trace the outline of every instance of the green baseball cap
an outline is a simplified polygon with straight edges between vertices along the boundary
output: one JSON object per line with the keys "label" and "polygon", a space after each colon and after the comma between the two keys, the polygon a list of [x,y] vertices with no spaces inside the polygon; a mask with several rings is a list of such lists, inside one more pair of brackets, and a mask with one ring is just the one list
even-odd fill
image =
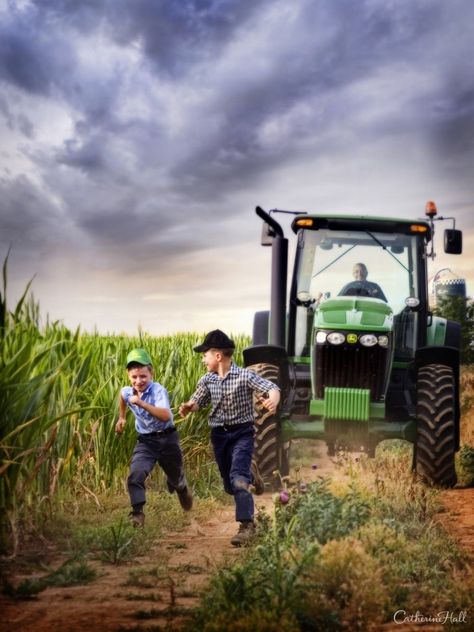
{"label": "green baseball cap", "polygon": [[137,363],[143,365],[152,365],[152,360],[150,356],[146,350],[141,348],[137,348],[131,350],[127,356],[126,363],[127,368],[132,363]]}

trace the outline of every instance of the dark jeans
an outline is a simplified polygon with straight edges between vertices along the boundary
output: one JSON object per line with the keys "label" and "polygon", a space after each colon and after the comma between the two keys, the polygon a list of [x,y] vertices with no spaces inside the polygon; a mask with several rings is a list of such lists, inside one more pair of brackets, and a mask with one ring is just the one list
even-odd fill
{"label": "dark jeans", "polygon": [[211,428],[211,438],[216,460],[224,485],[225,492],[234,496],[237,521],[252,521],[254,516],[254,504],[253,497],[249,490],[249,486],[252,480],[251,469],[252,456],[254,447],[254,429],[253,424],[244,424],[225,428],[220,427]]}
{"label": "dark jeans", "polygon": [[187,485],[183,467],[183,457],[179,442],[179,437],[177,431],[169,434],[149,436],[145,435],[138,435],[138,439],[133,452],[130,468],[130,473],[127,481],[128,489],[132,506],[145,503],[145,480],[157,462],[166,474],[169,493],[183,490]]}

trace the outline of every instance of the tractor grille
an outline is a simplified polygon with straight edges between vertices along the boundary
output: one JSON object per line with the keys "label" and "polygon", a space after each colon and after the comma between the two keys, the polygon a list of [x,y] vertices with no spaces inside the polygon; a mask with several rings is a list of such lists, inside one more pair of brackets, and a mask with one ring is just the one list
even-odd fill
{"label": "tractor grille", "polygon": [[324,398],[324,387],[335,387],[365,389],[370,389],[371,401],[379,401],[383,398],[387,372],[387,363],[390,351],[377,345],[369,348],[358,345],[343,344],[338,346],[326,343],[315,345],[313,352],[313,359],[316,372],[316,398]]}

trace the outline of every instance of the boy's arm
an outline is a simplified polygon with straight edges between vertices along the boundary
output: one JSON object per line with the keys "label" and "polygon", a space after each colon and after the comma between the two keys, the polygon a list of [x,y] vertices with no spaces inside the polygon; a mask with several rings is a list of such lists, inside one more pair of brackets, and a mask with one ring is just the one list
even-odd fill
{"label": "boy's arm", "polygon": [[127,406],[125,402],[121,393],[120,392],[119,399],[119,418],[115,426],[115,432],[119,434],[123,431],[126,421],[126,410]]}
{"label": "boy's arm", "polygon": [[179,414],[183,417],[192,412],[195,412],[202,408],[208,404],[210,400],[210,393],[208,388],[204,380],[205,376],[199,380],[196,390],[189,400],[181,404],[179,408]]}
{"label": "boy's arm", "polygon": [[[166,422],[171,419],[171,413],[167,394],[164,388],[163,388],[156,394],[156,404],[153,404],[142,400],[138,394],[135,394],[129,398],[130,403],[140,407],[149,412],[154,417],[161,421]],[[163,404],[160,406],[156,405],[157,404]]]}
{"label": "boy's arm", "polygon": [[249,371],[250,377],[249,379],[251,388],[264,397],[260,397],[260,401],[263,406],[273,414],[276,412],[280,399],[280,390],[278,386],[272,382],[263,378],[251,370]]}
{"label": "boy's arm", "polygon": [[268,391],[266,399],[261,400],[264,407],[268,409],[273,415],[276,411],[280,400],[280,390],[276,387],[275,387]]}
{"label": "boy's arm", "polygon": [[193,401],[190,400],[187,402],[182,403],[179,407],[179,413],[181,417],[186,417],[186,415],[192,412],[195,412],[199,410],[199,407],[197,403]]}

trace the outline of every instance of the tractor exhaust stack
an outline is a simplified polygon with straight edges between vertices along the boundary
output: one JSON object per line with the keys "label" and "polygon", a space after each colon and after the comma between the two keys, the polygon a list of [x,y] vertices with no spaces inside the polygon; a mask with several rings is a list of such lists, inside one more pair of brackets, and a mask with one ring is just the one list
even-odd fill
{"label": "tractor exhaust stack", "polygon": [[260,207],[256,207],[256,213],[263,220],[262,245],[272,245],[272,251],[271,300],[270,317],[269,338],[269,344],[286,347],[286,305],[287,283],[288,251],[288,242],[279,223],[274,220],[269,214]]}

